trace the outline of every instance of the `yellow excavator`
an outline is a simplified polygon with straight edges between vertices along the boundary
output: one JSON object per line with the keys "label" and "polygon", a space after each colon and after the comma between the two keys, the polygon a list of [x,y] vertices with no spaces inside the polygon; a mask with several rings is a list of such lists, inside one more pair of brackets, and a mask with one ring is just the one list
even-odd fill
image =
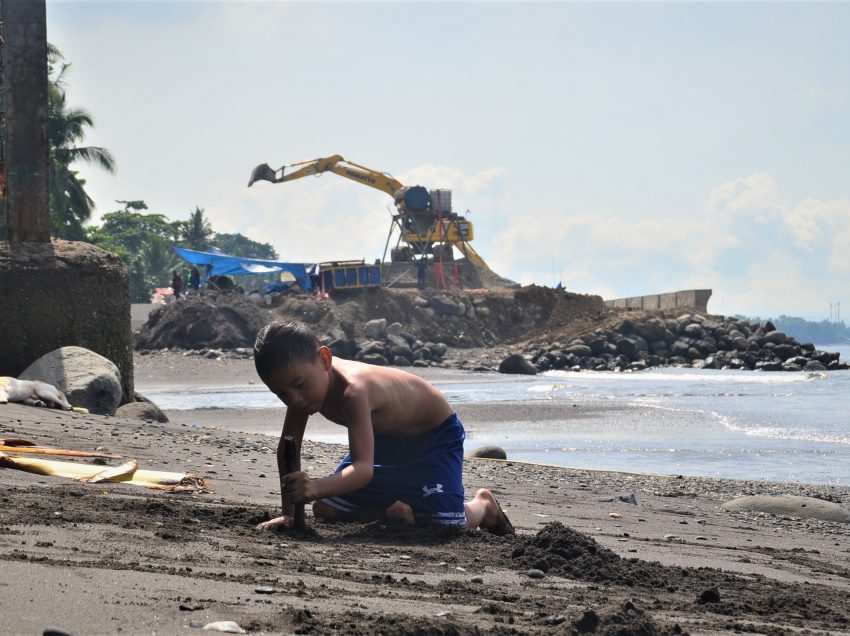
{"label": "yellow excavator", "polygon": [[456,247],[472,262],[480,266],[487,265],[469,243],[474,238],[473,223],[451,211],[451,190],[429,190],[422,186],[405,186],[390,175],[346,160],[340,154],[328,157],[286,165],[277,170],[264,163],[254,168],[247,187],[258,181],[281,183],[312,175],[318,176],[326,172],[330,172],[382,191],[392,196],[398,213],[394,214],[387,242],[387,246],[396,226],[400,231],[399,241],[406,245],[391,250],[391,261],[405,261],[432,256],[436,259],[449,260],[453,258],[452,247]]}

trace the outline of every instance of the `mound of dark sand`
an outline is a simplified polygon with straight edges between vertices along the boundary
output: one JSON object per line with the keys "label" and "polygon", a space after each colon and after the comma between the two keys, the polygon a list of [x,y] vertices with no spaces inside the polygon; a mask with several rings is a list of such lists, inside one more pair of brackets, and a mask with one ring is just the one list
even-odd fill
{"label": "mound of dark sand", "polygon": [[662,627],[646,612],[630,600],[624,603],[604,606],[598,610],[590,609],[586,610],[580,618],[572,622],[572,630],[566,633],[579,634],[596,634],[606,636],[649,636],[681,633],[681,629],[676,625],[669,629]]}
{"label": "mound of dark sand", "polygon": [[152,311],[147,322],[140,330],[135,346],[137,350],[148,350],[175,347],[183,349],[231,349],[253,346],[257,332],[271,320],[268,311],[248,300],[244,294],[233,292],[207,292],[202,294],[186,296]]}
{"label": "mound of dark sand", "polygon": [[708,570],[665,566],[658,563],[642,561],[637,559],[624,559],[612,551],[601,546],[588,536],[571,529],[558,522],[545,525],[536,535],[519,537],[510,555],[513,563],[522,567],[538,569],[546,573],[576,580],[598,583],[611,583],[632,587],[667,589],[671,591],[684,586],[701,585],[707,587],[711,579]]}

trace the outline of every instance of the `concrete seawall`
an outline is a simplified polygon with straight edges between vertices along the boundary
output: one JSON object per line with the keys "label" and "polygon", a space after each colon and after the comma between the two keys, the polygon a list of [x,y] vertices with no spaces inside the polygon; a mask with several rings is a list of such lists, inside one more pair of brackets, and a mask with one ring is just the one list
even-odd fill
{"label": "concrete seawall", "polygon": [[606,305],[613,308],[629,308],[651,310],[663,310],[681,308],[691,308],[703,312],[707,312],[707,304],[712,294],[712,289],[704,289],[700,290],[685,290],[660,294],[605,300]]}

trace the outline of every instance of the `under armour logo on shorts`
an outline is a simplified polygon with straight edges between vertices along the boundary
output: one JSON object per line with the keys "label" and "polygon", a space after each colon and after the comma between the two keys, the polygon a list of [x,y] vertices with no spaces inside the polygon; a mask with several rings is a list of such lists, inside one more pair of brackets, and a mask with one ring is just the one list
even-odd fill
{"label": "under armour logo on shorts", "polygon": [[423,491],[423,498],[427,497],[433,494],[439,493],[443,494],[443,484],[436,484],[434,488],[429,488],[425,484],[422,489]]}

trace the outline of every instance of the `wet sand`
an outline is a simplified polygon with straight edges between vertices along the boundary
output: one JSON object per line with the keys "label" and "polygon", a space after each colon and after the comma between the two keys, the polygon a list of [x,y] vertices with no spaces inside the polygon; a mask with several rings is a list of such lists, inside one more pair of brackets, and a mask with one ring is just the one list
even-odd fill
{"label": "wet sand", "polygon": [[[213,494],[165,493],[127,485],[92,485],[0,469],[0,558],[4,575],[0,580],[1,634],[40,634],[50,626],[72,634],[182,634],[213,621],[233,620],[250,633],[473,634],[479,630],[502,634],[596,633],[719,633],[723,632],[794,633],[806,630],[841,633],[850,631],[850,527],[846,524],[724,510],[722,503],[740,494],[790,494],[825,497],[849,505],[850,488],[602,472],[485,460],[467,460],[464,471],[465,488],[491,487],[520,534],[502,538],[479,532],[411,529],[372,524],[322,525],[307,512],[310,535],[258,533],[256,523],[275,514],[280,503],[273,437],[240,432],[250,425],[280,427],[282,410],[173,412],[167,425],[9,405],[0,405],[0,437],[23,437],[44,445],[82,450],[103,449],[138,459],[143,468],[193,472],[209,479]],[[250,360],[215,361],[169,355],[137,357],[136,379],[139,392],[158,386],[198,388],[240,386],[255,380]],[[508,404],[495,407],[471,406],[461,417],[475,425],[500,417],[554,418],[545,405]],[[302,458],[305,469],[315,476],[332,470],[345,450],[342,446],[307,440]],[[592,406],[570,412],[568,417],[595,417]]]}

